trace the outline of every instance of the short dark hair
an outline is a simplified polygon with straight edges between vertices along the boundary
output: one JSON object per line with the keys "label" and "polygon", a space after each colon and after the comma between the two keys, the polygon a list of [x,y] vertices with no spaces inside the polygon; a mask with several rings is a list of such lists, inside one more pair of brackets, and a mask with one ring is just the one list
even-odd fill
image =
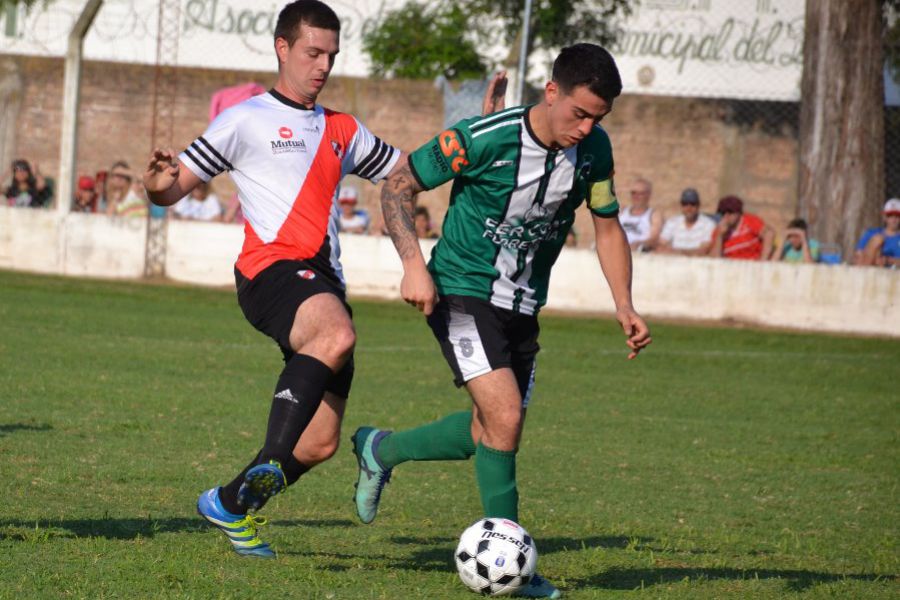
{"label": "short dark hair", "polygon": [[562,49],[554,62],[552,72],[552,79],[561,89],[566,94],[570,94],[574,88],[584,85],[595,95],[609,102],[620,94],[622,90],[622,84],[620,75],[614,59],[608,51],[602,47],[592,43],[579,43]]}
{"label": "short dark hair", "polygon": [[274,39],[282,38],[286,40],[291,47],[299,35],[300,24],[304,24],[313,27],[340,32],[340,21],[335,12],[326,4],[318,0],[297,0],[285,6],[279,13],[274,33]]}
{"label": "short dark hair", "polygon": [[807,230],[807,225],[806,221],[802,218],[795,218],[788,223],[788,228],[799,228],[797,229]]}

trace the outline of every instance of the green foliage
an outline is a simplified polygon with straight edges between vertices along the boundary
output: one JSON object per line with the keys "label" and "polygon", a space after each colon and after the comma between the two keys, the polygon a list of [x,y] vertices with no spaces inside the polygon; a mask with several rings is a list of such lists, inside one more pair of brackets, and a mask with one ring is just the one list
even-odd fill
{"label": "green foliage", "polygon": [[363,35],[363,49],[370,55],[372,62],[372,75],[380,77],[399,77],[417,79],[431,79],[441,74],[448,79],[474,79],[483,77],[487,71],[485,65],[475,49],[474,43],[463,35],[468,31],[467,18],[460,6],[450,3],[440,3],[428,6],[411,1],[401,8],[387,13],[379,23],[369,23]]}
{"label": "green foliage", "polygon": [[[262,535],[281,553],[275,562],[238,558],[227,542],[196,515],[194,506],[200,490],[228,480],[254,455],[264,435],[273,384],[283,363],[275,345],[245,322],[231,291],[55,278],[0,271],[0,506],[0,598],[133,598],[474,599],[458,580],[450,558],[458,534],[481,514],[471,461],[410,464],[396,468],[375,523],[366,527],[356,522],[351,499],[357,469],[347,438],[362,423],[403,429],[467,406],[466,393],[454,389],[449,371],[421,315],[401,303],[353,302],[358,335],[355,379],[338,454],[276,499],[262,513],[271,520]],[[654,345],[636,361],[626,361],[622,330],[609,318],[566,318],[543,315],[537,382],[518,462],[522,522],[536,538],[541,572],[563,588],[567,600],[639,598],[681,600],[730,599],[897,598],[900,557],[898,529],[898,341],[654,324]]]}
{"label": "green foliage", "polygon": [[900,82],[900,0],[884,0],[884,14],[885,18],[884,45],[885,59],[894,81]]}
{"label": "green foliage", "polygon": [[[530,24],[529,54],[533,48],[555,48],[581,41],[590,41],[601,44],[607,44],[613,39],[617,17],[627,16],[639,0],[534,0]],[[453,0],[464,7],[466,12],[477,22],[500,22],[500,29],[507,44],[513,44],[521,33],[524,4],[523,0]]]}
{"label": "green foliage", "polygon": [[[423,0],[410,0],[402,9],[387,12],[381,20],[370,22],[363,37],[363,48],[372,57],[372,75],[429,78],[442,74],[449,79],[481,78],[486,72],[484,49],[500,43],[509,46],[517,53],[524,6],[523,0],[449,0],[437,3],[419,3]],[[603,44],[610,43],[614,34],[615,17],[630,14],[630,9],[638,0],[537,0],[533,3],[528,50],[529,55],[534,48],[556,48],[579,41],[592,41]],[[472,40],[477,40],[478,49]]]}

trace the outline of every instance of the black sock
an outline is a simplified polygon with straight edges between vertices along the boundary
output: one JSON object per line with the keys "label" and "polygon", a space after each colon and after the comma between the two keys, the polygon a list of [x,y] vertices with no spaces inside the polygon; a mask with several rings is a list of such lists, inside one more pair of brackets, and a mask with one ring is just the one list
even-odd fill
{"label": "black sock", "polygon": [[248,510],[247,507],[242,506],[237,503],[237,495],[240,487],[248,470],[258,464],[262,453],[260,451],[256,456],[240,473],[236,478],[226,485],[221,487],[219,491],[219,498],[224,509],[230,513],[240,515],[247,514]]}
{"label": "black sock", "polygon": [[272,403],[265,442],[261,453],[260,462],[278,460],[283,467],[290,461],[295,447],[302,433],[312,419],[322,400],[326,386],[334,374],[330,368],[320,361],[308,355],[297,354],[288,361],[278,380]]}
{"label": "black sock", "polygon": [[[222,505],[225,510],[231,513],[240,515],[247,514],[248,508],[237,504],[237,495],[240,487],[244,480],[247,471],[261,462],[262,451],[260,451],[251,463],[246,466],[233,480],[226,485],[221,487],[219,494],[219,498]],[[304,474],[312,468],[301,463],[292,455],[284,466],[282,467],[288,487],[293,484]],[[265,504],[267,500],[264,500],[257,510],[260,510]]]}

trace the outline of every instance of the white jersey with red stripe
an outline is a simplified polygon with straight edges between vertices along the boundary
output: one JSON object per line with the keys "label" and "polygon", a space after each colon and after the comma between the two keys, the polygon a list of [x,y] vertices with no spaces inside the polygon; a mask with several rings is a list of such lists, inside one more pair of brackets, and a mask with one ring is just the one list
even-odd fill
{"label": "white jersey with red stripe", "polygon": [[212,121],[207,130],[179,155],[180,161],[202,180],[207,181],[224,171],[229,171],[235,183],[245,219],[245,241],[235,267],[249,280],[279,259],[305,260],[344,286],[344,281],[339,259],[337,191],[341,180],[346,174],[353,174],[376,183],[387,175],[400,156],[400,152],[375,136],[351,115],[335,112],[317,105],[310,109],[292,101],[273,89],[227,109]]}

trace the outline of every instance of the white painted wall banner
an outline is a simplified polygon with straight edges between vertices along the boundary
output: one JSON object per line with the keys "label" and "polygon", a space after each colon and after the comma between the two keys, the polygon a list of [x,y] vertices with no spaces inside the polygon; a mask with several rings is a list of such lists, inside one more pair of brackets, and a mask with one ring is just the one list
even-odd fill
{"label": "white painted wall banner", "polygon": [[[278,71],[273,46],[273,35],[278,13],[287,2],[259,0],[181,0],[178,18],[181,22],[176,64],[183,66],[235,70]],[[148,0],[105,0],[85,40],[84,59],[146,64],[156,64],[159,2]],[[46,7],[39,1],[29,12],[23,7],[11,6],[0,11],[0,53],[52,56],[64,56],[66,49],[67,35],[87,0],[54,0]],[[327,0],[342,21],[341,50],[335,62],[334,75],[366,76],[369,68],[367,56],[361,51],[361,32],[365,21],[402,4],[402,0]]]}
{"label": "white painted wall banner", "polygon": [[[616,41],[610,47],[622,72],[626,93],[797,101],[802,63],[803,21],[806,0],[641,0],[632,15],[618,24]],[[282,0],[180,0],[177,64],[184,66],[261,71],[276,71],[272,35]],[[158,3],[148,0],[106,0],[85,42],[86,59],[153,64],[156,60]],[[14,6],[0,10],[0,53],[57,56],[64,55],[67,34],[86,0],[55,0],[46,6],[39,2],[30,11]],[[360,50],[363,25],[388,10],[402,6],[405,0],[329,0],[342,21],[341,51],[335,62],[335,75],[366,77],[369,65],[367,56]],[[541,84],[548,75],[548,56],[536,57],[528,80]],[[506,54],[494,47],[485,53],[493,57]]]}
{"label": "white painted wall banner", "polygon": [[616,42],[609,48],[618,61],[626,93],[796,101],[800,96],[805,0],[642,0],[631,16],[619,25]]}

